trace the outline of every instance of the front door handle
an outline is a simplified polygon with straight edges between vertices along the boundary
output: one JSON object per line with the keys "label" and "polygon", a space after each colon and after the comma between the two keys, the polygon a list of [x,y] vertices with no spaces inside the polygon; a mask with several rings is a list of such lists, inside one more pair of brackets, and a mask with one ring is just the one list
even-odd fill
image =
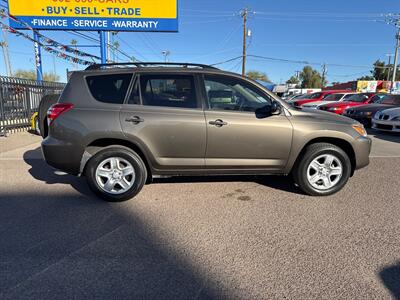
{"label": "front door handle", "polygon": [[210,121],[209,124],[212,125],[217,126],[215,127],[220,127],[228,125],[228,123],[223,121],[224,120],[218,119],[214,121]]}
{"label": "front door handle", "polygon": [[144,119],[143,119],[138,116],[133,116],[133,117],[125,119],[126,122],[130,122],[131,123],[136,124],[144,122]]}

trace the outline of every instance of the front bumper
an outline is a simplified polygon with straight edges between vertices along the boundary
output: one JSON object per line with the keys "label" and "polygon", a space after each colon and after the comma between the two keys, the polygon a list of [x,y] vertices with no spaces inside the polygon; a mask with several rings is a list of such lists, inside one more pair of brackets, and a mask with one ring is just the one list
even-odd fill
{"label": "front bumper", "polygon": [[370,162],[369,157],[371,150],[372,144],[372,140],[368,137],[359,136],[361,137],[357,138],[355,143],[354,144],[354,148],[356,161],[355,170],[360,169],[367,166]]}
{"label": "front bumper", "polygon": [[400,132],[400,121],[393,121],[383,120],[373,119],[372,124],[372,128],[383,131],[392,132]]}

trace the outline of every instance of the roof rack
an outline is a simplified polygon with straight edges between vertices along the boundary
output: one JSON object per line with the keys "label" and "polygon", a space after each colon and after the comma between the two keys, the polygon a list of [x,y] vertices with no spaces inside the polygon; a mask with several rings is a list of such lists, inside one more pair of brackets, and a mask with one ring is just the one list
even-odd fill
{"label": "roof rack", "polygon": [[115,67],[132,66],[137,67],[156,66],[179,66],[184,68],[195,67],[205,69],[209,69],[218,70],[218,68],[211,66],[203,64],[189,63],[182,63],[162,62],[130,62],[126,63],[117,63],[97,64],[93,64],[86,68],[86,70],[97,70],[108,67]]}

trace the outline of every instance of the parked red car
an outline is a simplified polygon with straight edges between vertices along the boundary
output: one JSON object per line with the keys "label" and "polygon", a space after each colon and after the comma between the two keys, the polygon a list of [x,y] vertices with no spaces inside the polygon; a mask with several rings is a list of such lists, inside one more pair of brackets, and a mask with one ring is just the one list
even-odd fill
{"label": "parked red car", "polygon": [[326,90],[324,91],[318,92],[310,94],[306,99],[302,99],[292,102],[293,105],[299,107],[306,103],[323,100],[327,95],[337,93],[350,93],[354,91],[346,90]]}
{"label": "parked red car", "polygon": [[385,94],[386,93],[361,93],[353,95],[344,101],[331,103],[319,106],[318,109],[342,115],[347,108],[359,106],[371,103],[373,103],[378,100],[382,98]]}

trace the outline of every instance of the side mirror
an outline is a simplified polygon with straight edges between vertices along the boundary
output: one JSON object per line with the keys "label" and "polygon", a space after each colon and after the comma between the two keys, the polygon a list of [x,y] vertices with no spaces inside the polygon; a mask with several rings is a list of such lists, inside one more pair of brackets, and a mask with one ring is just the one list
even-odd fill
{"label": "side mirror", "polygon": [[271,107],[271,115],[277,115],[281,114],[281,108],[280,104],[275,101],[273,101],[270,107]]}
{"label": "side mirror", "polygon": [[273,115],[277,115],[281,114],[281,106],[275,101],[273,101],[270,105],[266,105],[262,107],[257,109],[255,112],[257,118],[264,118],[269,117]]}

